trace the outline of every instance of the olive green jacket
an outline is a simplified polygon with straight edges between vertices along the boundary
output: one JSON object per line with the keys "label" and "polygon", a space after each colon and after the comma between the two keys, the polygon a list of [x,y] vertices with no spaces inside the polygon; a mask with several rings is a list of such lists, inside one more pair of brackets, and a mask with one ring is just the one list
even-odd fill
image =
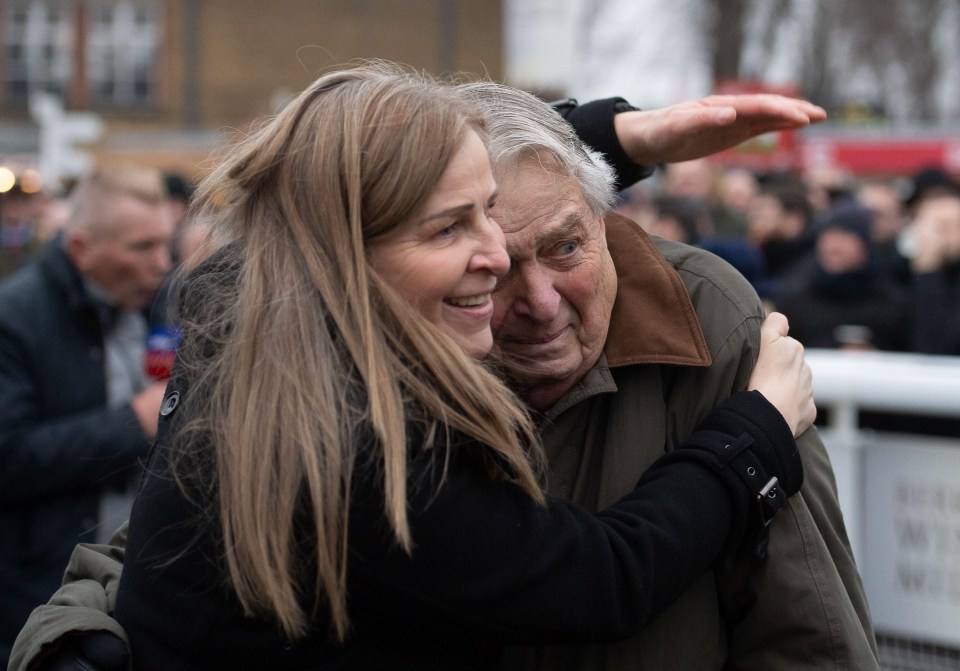
{"label": "olive green jacket", "polygon": [[[541,435],[548,453],[551,492],[592,509],[604,508],[631,489],[643,471],[666,450],[674,449],[704,415],[733,391],[745,388],[759,349],[759,327],[764,310],[748,281],[718,257],[688,246],[649,238],[631,221],[611,215],[607,220],[607,240],[617,268],[619,285],[603,359],[547,413]],[[775,517],[769,535],[768,557],[761,563],[750,556],[750,548],[730,552],[671,607],[634,638],[614,645],[572,646],[516,651],[502,668],[717,671],[723,669],[775,671],[879,669],[878,655],[866,599],[841,515],[832,468],[816,429],[809,429],[799,440],[806,478],[800,493]]]}
{"label": "olive green jacket", "polygon": [[59,645],[64,636],[74,633],[106,631],[117,636],[126,642],[129,650],[129,641],[121,625],[112,616],[124,560],[128,525],[124,524],[111,539],[109,545],[79,544],[74,549],[65,572],[62,587],[56,592],[48,603],[35,608],[15,641],[8,665],[8,671],[27,671],[34,668],[46,656]]}
{"label": "olive green jacket", "polygon": [[[607,222],[607,238],[618,270],[619,288],[604,356],[586,377],[547,413],[542,434],[551,462],[550,490],[592,508],[605,507],[633,487],[643,471],[666,449],[674,449],[708,411],[733,391],[745,387],[758,351],[762,306],[749,284],[725,262],[699,249],[658,240],[655,244],[630,221],[612,215]],[[721,669],[777,670],[880,669],[867,604],[840,513],[832,470],[825,450],[814,429],[800,437],[805,473],[804,487],[773,520],[767,559],[759,564],[747,550],[732,551],[637,637],[618,644],[514,650],[502,668],[717,671]],[[122,563],[122,548],[105,546],[78,546],[61,589],[50,603],[35,610],[14,647],[9,670],[25,671],[42,650],[67,632],[106,629],[124,638],[123,630],[109,617]]]}

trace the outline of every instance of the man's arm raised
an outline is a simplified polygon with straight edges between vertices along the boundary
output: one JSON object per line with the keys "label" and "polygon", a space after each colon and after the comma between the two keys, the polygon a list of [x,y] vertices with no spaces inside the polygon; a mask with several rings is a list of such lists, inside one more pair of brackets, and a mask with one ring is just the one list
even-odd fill
{"label": "man's arm raised", "polygon": [[742,94],[738,95],[715,95],[658,109],[621,112],[614,117],[616,135],[625,153],[636,164],[643,165],[680,162],[704,157],[733,147],[749,139],[772,131],[795,130],[826,120],[826,113],[822,108],[807,101],[774,94]]}

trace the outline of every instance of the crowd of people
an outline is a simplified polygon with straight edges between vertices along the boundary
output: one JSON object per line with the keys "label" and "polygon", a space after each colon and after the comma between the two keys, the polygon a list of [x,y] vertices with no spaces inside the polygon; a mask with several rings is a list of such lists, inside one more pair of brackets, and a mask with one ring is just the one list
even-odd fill
{"label": "crowd of people", "polygon": [[[92,668],[442,668],[515,669],[667,668],[879,669],[869,609],[845,531],[829,459],[815,428],[811,378],[799,340],[830,335],[838,346],[905,348],[924,339],[924,329],[901,335],[886,311],[831,303],[924,291],[928,304],[946,300],[960,245],[941,242],[959,196],[948,179],[917,189],[912,218],[886,213],[882,183],[820,193],[799,181],[729,170],[721,180],[706,156],[767,130],[802,127],[825,116],[808,102],[767,95],[716,96],[659,110],[637,111],[621,98],[551,106],[523,91],[487,82],[452,85],[382,62],[326,74],[229,153],[195,191],[188,217],[172,206],[178,183],[149,168],[102,168],[79,182],[45,244],[0,286],[0,661],[14,671]],[[151,325],[176,326],[177,362],[157,380],[148,365]],[[131,513],[131,477],[141,484]],[[898,298],[902,310],[922,299]]]}
{"label": "crowd of people", "polygon": [[727,166],[705,158],[665,166],[659,180],[641,183],[624,192],[618,209],[640,223],[649,233],[705,248],[730,261],[751,283],[770,309],[784,313],[791,322],[791,334],[809,347],[893,351],[960,356],[960,182],[940,168],[926,168],[912,175],[882,177],[856,177],[840,169],[765,173]]}

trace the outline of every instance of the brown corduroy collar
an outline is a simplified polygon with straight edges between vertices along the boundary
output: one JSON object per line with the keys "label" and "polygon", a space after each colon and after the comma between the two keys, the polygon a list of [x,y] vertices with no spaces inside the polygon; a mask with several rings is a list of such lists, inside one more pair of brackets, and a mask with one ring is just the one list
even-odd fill
{"label": "brown corduroy collar", "polygon": [[698,318],[679,274],[665,259],[645,232],[630,219],[611,213],[605,220],[607,244],[617,270],[618,280],[617,297],[613,308],[605,350],[609,366],[614,367],[642,363],[708,366],[712,361]]}

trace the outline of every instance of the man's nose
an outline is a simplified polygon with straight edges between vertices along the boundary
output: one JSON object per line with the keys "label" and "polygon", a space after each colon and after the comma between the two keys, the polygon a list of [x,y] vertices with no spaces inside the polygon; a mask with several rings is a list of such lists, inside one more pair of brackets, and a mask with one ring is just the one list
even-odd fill
{"label": "man's nose", "polygon": [[512,311],[538,322],[549,322],[556,318],[561,301],[560,294],[556,291],[550,273],[541,267],[534,266],[519,269],[514,288],[514,299],[512,303]]}

